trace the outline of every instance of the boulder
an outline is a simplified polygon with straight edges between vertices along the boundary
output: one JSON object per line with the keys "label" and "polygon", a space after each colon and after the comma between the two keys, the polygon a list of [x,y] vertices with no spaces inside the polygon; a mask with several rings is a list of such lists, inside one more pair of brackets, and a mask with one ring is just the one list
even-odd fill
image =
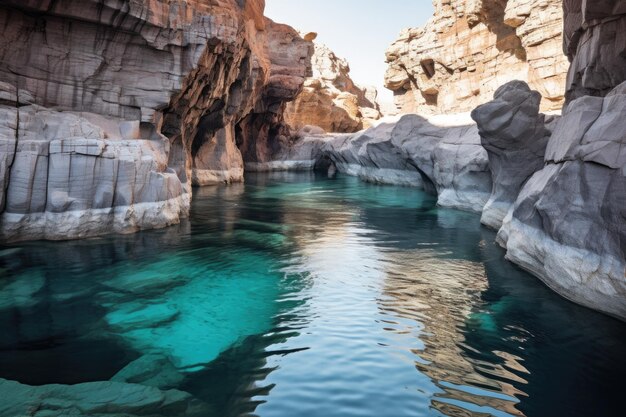
{"label": "boulder", "polygon": [[541,95],[536,91],[532,91],[524,81],[512,81],[499,88],[494,95],[494,100],[478,107],[471,114],[477,124],[483,147],[487,150],[493,184],[493,189],[489,200],[482,211],[482,223],[496,230],[500,229],[504,218],[515,201],[524,183],[537,171],[543,168],[545,151],[550,133],[546,127],[545,115],[539,113]]}

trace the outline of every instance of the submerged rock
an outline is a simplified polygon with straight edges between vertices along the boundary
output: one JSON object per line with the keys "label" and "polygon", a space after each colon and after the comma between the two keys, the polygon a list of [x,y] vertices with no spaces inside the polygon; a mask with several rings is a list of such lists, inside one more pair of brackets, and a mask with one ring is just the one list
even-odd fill
{"label": "submerged rock", "polygon": [[49,417],[64,415],[81,416],[96,415],[100,416],[121,417],[147,416],[154,417],[178,415],[203,417],[208,411],[208,407],[185,392],[174,390],[161,390],[157,388],[141,385],[116,382],[96,382],[73,385],[58,385],[30,386],[11,381],[0,379],[0,391],[4,395],[0,405],[0,417],[26,416]]}

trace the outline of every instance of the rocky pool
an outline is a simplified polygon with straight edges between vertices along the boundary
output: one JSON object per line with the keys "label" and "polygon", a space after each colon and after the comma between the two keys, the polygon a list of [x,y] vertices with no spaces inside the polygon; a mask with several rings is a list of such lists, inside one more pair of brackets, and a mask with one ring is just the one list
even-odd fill
{"label": "rocky pool", "polygon": [[179,226],[132,235],[64,242],[36,242],[0,247],[0,416],[35,415],[200,415],[206,417],[256,415],[264,417],[401,416],[621,416],[626,357],[626,324],[570,303],[547,289],[535,278],[504,260],[504,253],[494,242],[494,233],[480,226],[479,215],[436,207],[435,198],[416,189],[366,184],[348,176],[329,179],[308,174],[249,175],[245,185],[196,189],[191,218]]}

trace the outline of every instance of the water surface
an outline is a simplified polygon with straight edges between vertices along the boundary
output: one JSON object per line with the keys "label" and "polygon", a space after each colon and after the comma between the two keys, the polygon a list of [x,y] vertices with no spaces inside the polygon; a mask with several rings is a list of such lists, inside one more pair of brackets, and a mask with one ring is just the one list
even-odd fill
{"label": "water surface", "polygon": [[329,179],[306,174],[249,175],[245,185],[196,189],[191,220],[164,230],[70,242],[35,242],[0,249],[0,377],[32,385],[67,384],[114,379],[137,368],[157,370],[157,377],[141,382],[189,392],[210,406],[209,416],[317,417],[346,416],[621,416],[626,360],[626,325],[563,300],[532,277],[503,259],[504,252],[494,244],[494,233],[481,227],[478,215],[436,207],[435,197],[414,189],[366,184],[352,178]]}

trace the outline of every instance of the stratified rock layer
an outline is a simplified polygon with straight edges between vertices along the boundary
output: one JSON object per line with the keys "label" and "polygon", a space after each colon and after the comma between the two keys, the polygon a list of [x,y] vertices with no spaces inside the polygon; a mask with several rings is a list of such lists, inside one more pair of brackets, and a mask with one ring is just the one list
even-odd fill
{"label": "stratified rock layer", "polygon": [[271,154],[282,139],[284,102],[296,98],[309,71],[312,44],[287,25],[275,24],[263,16],[264,0],[174,1],[151,0],[111,2],[100,0],[19,1],[7,0],[0,5],[1,38],[0,43],[0,186],[0,238],[8,240],[43,238],[62,239],[167,226],[177,222],[188,213],[191,186],[241,181],[243,177],[243,157],[238,144],[246,153],[254,146],[256,158]]}
{"label": "stratified rock layer", "polygon": [[377,93],[374,87],[358,87],[349,76],[350,69],[347,61],[336,56],[326,45],[315,43],[315,52],[312,58],[312,77],[307,78],[303,90],[294,101],[287,104],[285,116],[286,121],[293,129],[298,130],[308,125],[318,126],[328,132],[351,133],[371,126],[372,122],[379,119],[381,115],[377,100]]}
{"label": "stratified rock layer", "polygon": [[396,105],[402,112],[415,112],[450,113],[470,111],[475,107],[490,100],[497,88],[509,81],[516,80],[527,81],[532,88],[540,92],[543,98],[541,106],[543,110],[560,109],[563,103],[566,71],[568,66],[566,57],[562,53],[562,33],[563,19],[561,0],[434,0],[435,14],[425,27],[405,30],[386,53],[389,66],[386,76],[386,87],[394,91]]}

